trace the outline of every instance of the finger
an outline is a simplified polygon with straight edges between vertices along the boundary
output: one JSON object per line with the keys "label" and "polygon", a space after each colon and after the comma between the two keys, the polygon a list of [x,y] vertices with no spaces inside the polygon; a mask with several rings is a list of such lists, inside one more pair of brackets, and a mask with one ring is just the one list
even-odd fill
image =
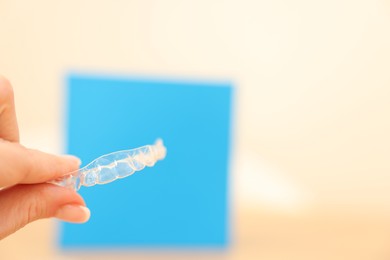
{"label": "finger", "polygon": [[9,81],[5,78],[0,75],[0,138],[13,142],[19,142],[19,132],[17,122],[15,109],[14,102],[14,93],[11,85]]}
{"label": "finger", "polygon": [[71,156],[59,156],[50,154],[35,150],[28,149],[16,143],[4,142],[0,142],[0,187],[5,187],[12,186],[16,184],[24,183],[27,184],[44,182],[55,179],[78,169],[80,162],[78,158]]}
{"label": "finger", "polygon": [[33,185],[19,185],[0,191],[0,239],[1,239],[13,233],[27,224],[36,220],[44,218],[55,217],[69,222],[80,223],[86,222],[89,219],[90,213],[86,207],[82,197],[72,190],[50,184],[35,184]]}

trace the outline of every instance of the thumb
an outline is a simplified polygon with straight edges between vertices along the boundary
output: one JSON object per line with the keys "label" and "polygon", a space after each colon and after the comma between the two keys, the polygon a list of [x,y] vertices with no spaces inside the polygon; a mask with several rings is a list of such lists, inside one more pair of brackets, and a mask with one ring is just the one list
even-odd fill
{"label": "thumb", "polygon": [[44,218],[55,217],[70,222],[81,223],[85,222],[89,219],[90,213],[85,204],[81,196],[72,190],[50,184],[34,184],[32,185],[17,185],[0,191],[0,239],[1,239],[13,233],[27,224],[36,220]]}

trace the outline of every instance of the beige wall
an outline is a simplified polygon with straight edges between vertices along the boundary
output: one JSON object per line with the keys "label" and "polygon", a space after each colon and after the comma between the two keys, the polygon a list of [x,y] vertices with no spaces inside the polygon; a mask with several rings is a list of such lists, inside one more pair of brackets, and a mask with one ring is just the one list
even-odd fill
{"label": "beige wall", "polygon": [[390,147],[390,5],[388,1],[341,1],[337,0],[323,1],[288,0],[265,1],[171,1],[32,1],[2,0],[0,4],[0,72],[11,80],[16,91],[17,109],[22,135],[44,128],[57,129],[61,122],[62,89],[64,75],[68,70],[122,74],[161,75],[171,77],[221,79],[232,79],[237,87],[237,115],[236,126],[238,158],[236,175],[245,175],[239,170],[247,155],[258,158],[277,168],[280,173],[295,189],[302,189],[313,205],[335,207],[350,205],[381,210],[390,208]]}

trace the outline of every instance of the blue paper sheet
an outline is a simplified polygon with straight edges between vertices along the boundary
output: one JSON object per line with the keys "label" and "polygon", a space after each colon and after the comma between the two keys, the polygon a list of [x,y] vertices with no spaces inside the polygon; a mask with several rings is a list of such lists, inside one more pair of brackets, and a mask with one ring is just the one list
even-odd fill
{"label": "blue paper sheet", "polygon": [[67,152],[79,156],[85,164],[99,156],[114,151],[133,148],[147,144],[152,144],[158,136],[163,139],[168,151],[166,159],[159,162],[152,168],[148,168],[129,177],[104,185],[99,185],[88,188],[82,187],[80,191],[92,213],[90,221],[85,224],[60,223],[60,245],[63,249],[149,247],[226,247],[229,239],[229,212],[228,189],[229,155],[232,100],[232,87],[230,83],[162,80],[72,74],[67,79]]}

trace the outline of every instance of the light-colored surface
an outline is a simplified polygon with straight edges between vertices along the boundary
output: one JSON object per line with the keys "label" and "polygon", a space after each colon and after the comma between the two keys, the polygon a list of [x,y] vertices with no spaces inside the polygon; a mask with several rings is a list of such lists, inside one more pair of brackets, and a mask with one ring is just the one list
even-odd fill
{"label": "light-colored surface", "polygon": [[11,237],[7,238],[0,243],[0,253],[1,259],[79,260],[124,259],[157,260],[201,259],[214,260],[219,259],[223,260],[260,259],[280,260],[291,259],[310,260],[314,259],[323,260],[331,259],[336,260],[352,259],[357,260],[384,260],[390,258],[389,240],[390,236],[390,215],[374,214],[367,214],[346,212],[329,214],[329,212],[307,212],[301,215],[281,214],[274,214],[247,208],[241,208],[234,222],[236,225],[232,247],[227,252],[192,250],[141,250],[125,251],[117,250],[105,251],[64,253],[55,248],[54,236],[52,232],[55,223],[47,220],[39,221],[28,226]]}
{"label": "light-colored surface", "polygon": [[[236,83],[235,159],[232,179],[234,183],[232,198],[237,210],[237,249],[233,249],[231,257],[251,258],[257,254],[267,259],[306,259],[338,259],[388,259],[389,255],[385,245],[390,239],[387,221],[390,209],[390,101],[390,2],[382,0],[347,0],[313,1],[301,0],[251,1],[247,0],[183,1],[176,0],[158,1],[94,1],[2,0],[0,4],[0,73],[6,75],[14,85],[22,141],[25,145],[53,152],[61,152],[61,138],[64,76],[69,70],[110,73],[121,75],[147,75],[174,78],[229,79]],[[43,221],[32,225],[14,236],[0,243],[0,259],[5,254],[11,258],[28,254],[34,258],[53,257],[53,249],[46,243],[52,239],[50,223]]]}

